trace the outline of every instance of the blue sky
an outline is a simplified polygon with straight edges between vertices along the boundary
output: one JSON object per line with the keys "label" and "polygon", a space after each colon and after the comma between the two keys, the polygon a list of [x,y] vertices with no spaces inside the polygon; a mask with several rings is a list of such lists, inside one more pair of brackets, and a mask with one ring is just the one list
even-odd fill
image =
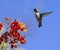
{"label": "blue sky", "polygon": [[[16,19],[23,22],[27,24],[29,21],[32,21],[33,25],[32,23],[32,26],[29,27],[28,31],[29,32],[25,34],[30,34],[30,35],[26,37],[27,43],[25,45],[21,45],[19,46],[27,48],[27,50],[60,50],[60,6],[59,8],[60,4],[60,0],[0,0],[0,21],[3,21],[4,23],[4,19],[7,15],[8,16],[13,19]],[[43,18],[43,24],[42,22],[43,26],[40,28],[39,29],[38,24],[34,14],[33,8],[34,10],[34,8],[38,8],[40,12],[40,13],[49,11],[53,11],[53,13],[48,16],[47,16]]]}

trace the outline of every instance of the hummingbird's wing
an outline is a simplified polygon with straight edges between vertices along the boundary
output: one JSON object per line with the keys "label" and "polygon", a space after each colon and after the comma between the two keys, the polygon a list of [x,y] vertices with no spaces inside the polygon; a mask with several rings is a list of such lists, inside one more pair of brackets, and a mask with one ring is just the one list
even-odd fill
{"label": "hummingbird's wing", "polygon": [[40,16],[43,17],[48,15],[52,13],[54,11],[50,11],[50,12],[41,13]]}

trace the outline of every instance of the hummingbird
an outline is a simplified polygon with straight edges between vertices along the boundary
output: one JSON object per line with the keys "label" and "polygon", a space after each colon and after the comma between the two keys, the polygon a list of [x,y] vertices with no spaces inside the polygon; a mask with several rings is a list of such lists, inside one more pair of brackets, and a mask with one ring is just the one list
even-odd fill
{"label": "hummingbird", "polygon": [[52,13],[53,11],[43,13],[39,13],[39,10],[36,8],[34,8],[35,15],[38,22],[38,27],[42,27],[42,17],[46,16]]}

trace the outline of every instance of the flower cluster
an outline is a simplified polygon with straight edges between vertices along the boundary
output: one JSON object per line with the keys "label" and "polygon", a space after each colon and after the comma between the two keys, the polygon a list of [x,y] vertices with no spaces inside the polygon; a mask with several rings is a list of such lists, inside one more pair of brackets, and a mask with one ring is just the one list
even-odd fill
{"label": "flower cluster", "polygon": [[[11,46],[12,49],[13,47],[16,48],[19,41],[21,44],[25,44],[26,42],[25,36],[21,36],[19,31],[17,30],[22,30],[20,31],[26,32],[27,31],[26,26],[23,22],[19,22],[15,19],[12,23],[11,21],[9,25],[9,30],[4,33],[0,36],[0,45],[2,42],[9,43]],[[2,30],[3,26],[2,22],[1,24],[0,22],[0,32]],[[7,19],[6,18],[6,20],[7,20]]]}

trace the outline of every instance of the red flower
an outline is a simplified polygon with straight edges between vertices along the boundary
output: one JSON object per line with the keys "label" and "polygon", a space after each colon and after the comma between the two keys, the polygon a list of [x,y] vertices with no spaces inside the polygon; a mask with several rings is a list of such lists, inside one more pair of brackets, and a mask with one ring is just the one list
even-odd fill
{"label": "red flower", "polygon": [[26,42],[26,40],[20,40],[21,44],[25,44]]}
{"label": "red flower", "polygon": [[25,44],[26,43],[25,36],[21,36],[20,39],[21,44]]}
{"label": "red flower", "polygon": [[11,26],[10,26],[12,30],[18,30],[19,29],[19,25],[18,20],[17,22],[15,18],[15,21],[11,23]]}
{"label": "red flower", "polygon": [[4,24],[0,23],[0,31],[2,29],[3,25]]}

